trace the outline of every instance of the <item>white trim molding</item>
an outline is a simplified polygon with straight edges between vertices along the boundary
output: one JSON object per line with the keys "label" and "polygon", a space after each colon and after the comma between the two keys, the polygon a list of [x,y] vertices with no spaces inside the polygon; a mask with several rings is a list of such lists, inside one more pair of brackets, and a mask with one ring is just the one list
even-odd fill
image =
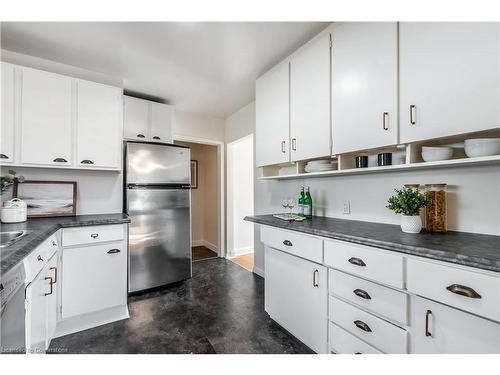
{"label": "white trim molding", "polygon": [[265,278],[265,275],[263,270],[255,266],[253,268],[253,273],[254,273],[264,278]]}

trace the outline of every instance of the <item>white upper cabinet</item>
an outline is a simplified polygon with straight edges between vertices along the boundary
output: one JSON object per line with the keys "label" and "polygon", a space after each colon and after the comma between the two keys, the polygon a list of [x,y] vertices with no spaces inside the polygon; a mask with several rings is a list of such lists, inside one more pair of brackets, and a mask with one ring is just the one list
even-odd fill
{"label": "white upper cabinet", "polygon": [[14,155],[15,105],[15,70],[13,65],[4,63],[1,63],[1,74],[0,78],[1,82],[1,124],[0,161],[3,163],[11,163],[14,159]]}
{"label": "white upper cabinet", "polygon": [[76,164],[81,167],[94,168],[94,167],[120,169],[121,163],[121,145],[122,131],[121,100],[122,96],[119,88],[112,87],[86,81],[77,81],[77,155]]}
{"label": "white upper cabinet", "polygon": [[26,164],[51,165],[70,165],[72,161],[72,82],[71,78],[38,70],[28,69],[23,69],[22,78],[21,121],[21,162]]}
{"label": "white upper cabinet", "polygon": [[290,161],[289,144],[290,139],[289,108],[289,63],[287,61],[280,64],[256,80],[256,166],[262,166],[282,163]]}
{"label": "white upper cabinet", "polygon": [[295,161],[330,155],[331,151],[330,92],[331,71],[330,66],[330,34],[326,33],[311,41],[296,54],[292,56],[290,63],[290,126],[291,148],[291,160]]}
{"label": "white upper cabinet", "polygon": [[124,96],[124,129],[123,138],[127,139],[157,142],[164,143],[172,143],[172,126],[174,111],[174,107],[170,105],[154,102],[138,98],[128,96]]}
{"label": "white upper cabinet", "polygon": [[398,63],[397,50],[397,22],[347,22],[335,25],[333,33],[332,68],[332,119],[333,153],[337,154],[391,145],[398,143],[397,84]]}
{"label": "white upper cabinet", "polygon": [[172,143],[172,124],[174,111],[172,106],[165,104],[151,102],[150,124],[150,135],[151,141],[158,142],[168,143]]}
{"label": "white upper cabinet", "polygon": [[124,96],[124,109],[123,113],[124,117],[124,139],[145,140],[149,137],[148,131],[149,117],[149,103],[148,101],[128,96]]}
{"label": "white upper cabinet", "polygon": [[499,23],[408,23],[404,22],[399,25],[400,53],[400,141],[403,143],[464,133],[500,127],[499,113]]}

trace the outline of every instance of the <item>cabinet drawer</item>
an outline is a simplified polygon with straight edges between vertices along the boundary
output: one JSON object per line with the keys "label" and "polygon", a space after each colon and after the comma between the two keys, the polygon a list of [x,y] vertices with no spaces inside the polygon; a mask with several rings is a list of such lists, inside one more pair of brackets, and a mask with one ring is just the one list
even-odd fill
{"label": "cabinet drawer", "polygon": [[332,322],[385,353],[407,353],[407,331],[401,328],[349,304],[333,297],[329,297],[329,317]]}
{"label": "cabinet drawer", "polygon": [[268,246],[318,263],[323,263],[323,240],[317,238],[288,231],[263,226],[261,230],[261,241]]}
{"label": "cabinet drawer", "polygon": [[424,298],[412,296],[412,323],[414,331],[412,333],[413,353],[422,354],[488,354],[493,353],[500,354],[500,324],[494,322]]}
{"label": "cabinet drawer", "polygon": [[126,304],[127,290],[127,255],[125,241],[118,243],[89,246],[64,249],[62,261],[63,272],[62,283],[62,317],[66,318]]}
{"label": "cabinet drawer", "polygon": [[63,229],[62,243],[63,247],[78,245],[89,244],[112,241],[119,241],[124,239],[125,235],[125,227],[122,223],[117,225],[111,225],[95,226],[72,228],[67,228]]}
{"label": "cabinet drawer", "polygon": [[429,298],[448,305],[500,322],[500,277],[496,277],[456,268],[412,259],[408,259],[407,264],[407,286],[408,290],[418,295]]}
{"label": "cabinet drawer", "polygon": [[403,257],[398,255],[388,254],[373,248],[346,242],[333,240],[327,240],[325,243],[324,263],[334,268],[353,274],[370,279],[399,288],[403,289]]}
{"label": "cabinet drawer", "polygon": [[330,294],[339,296],[353,303],[373,312],[386,317],[398,323],[405,325],[407,324],[407,303],[408,296],[404,293],[374,283],[342,272],[330,269],[329,272],[329,290]]}
{"label": "cabinet drawer", "polygon": [[329,345],[330,351],[339,354],[383,354],[379,351],[348,332],[334,324],[329,321]]}
{"label": "cabinet drawer", "polygon": [[26,280],[31,281],[40,271],[44,266],[49,259],[54,255],[58,248],[57,238],[56,233],[44,241],[33,251],[24,259],[24,263],[26,272]]}

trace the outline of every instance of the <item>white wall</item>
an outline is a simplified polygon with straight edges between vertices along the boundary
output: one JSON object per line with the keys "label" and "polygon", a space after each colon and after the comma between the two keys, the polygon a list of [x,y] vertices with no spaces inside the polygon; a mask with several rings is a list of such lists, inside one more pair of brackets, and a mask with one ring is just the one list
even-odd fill
{"label": "white wall", "polygon": [[255,102],[252,102],[247,105],[236,112],[230,116],[225,120],[225,138],[226,144],[242,138],[246,136],[255,132]]}
{"label": "white wall", "polygon": [[183,136],[186,137],[191,137],[219,141],[224,141],[224,120],[207,115],[176,111],[172,130],[173,138],[175,139]]}
{"label": "white wall", "polygon": [[254,225],[243,220],[244,216],[253,215],[254,211],[254,201],[253,197],[254,187],[254,139],[252,134],[227,144],[227,215],[228,229],[227,233],[228,251],[230,256],[236,256],[247,253],[253,252],[254,234]]}

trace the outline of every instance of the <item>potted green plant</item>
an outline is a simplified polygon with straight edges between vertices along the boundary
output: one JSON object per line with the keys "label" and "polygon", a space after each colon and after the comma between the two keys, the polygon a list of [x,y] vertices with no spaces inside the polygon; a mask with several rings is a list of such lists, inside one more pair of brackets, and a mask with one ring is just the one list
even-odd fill
{"label": "potted green plant", "polygon": [[431,201],[421,192],[416,188],[406,187],[401,189],[395,189],[396,194],[392,196],[388,199],[388,204],[386,207],[393,211],[397,214],[401,214],[401,228],[404,233],[419,233],[422,228],[422,221],[419,212],[420,208],[424,207]]}

